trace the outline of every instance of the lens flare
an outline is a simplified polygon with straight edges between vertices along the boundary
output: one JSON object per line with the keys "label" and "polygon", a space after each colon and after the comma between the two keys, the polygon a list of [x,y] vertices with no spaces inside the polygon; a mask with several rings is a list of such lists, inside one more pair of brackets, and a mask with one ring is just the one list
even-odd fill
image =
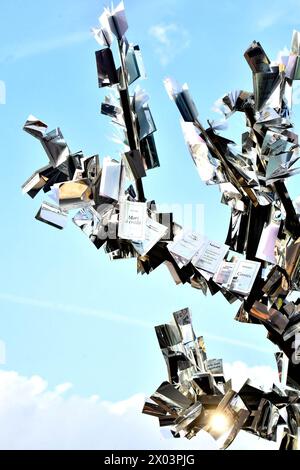
{"label": "lens flare", "polygon": [[212,417],[210,421],[210,425],[213,431],[220,432],[220,433],[224,432],[228,429],[229,425],[229,420],[224,414],[220,413],[215,413]]}

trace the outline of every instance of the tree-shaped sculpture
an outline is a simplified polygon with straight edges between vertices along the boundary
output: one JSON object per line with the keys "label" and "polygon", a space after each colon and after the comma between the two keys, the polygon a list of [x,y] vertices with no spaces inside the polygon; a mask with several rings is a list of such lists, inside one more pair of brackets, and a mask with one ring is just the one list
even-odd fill
{"label": "tree-shaped sculpture", "polygon": [[[59,129],[47,133],[47,125],[30,115],[23,129],[41,141],[49,160],[48,165],[35,172],[23,186],[23,191],[33,198],[42,190],[53,200],[43,203],[35,218],[60,229],[64,228],[69,211],[78,209],[72,220],[89,238],[98,250],[102,246],[112,259],[136,257],[138,273],[148,274],[163,263],[167,265],[176,283],[190,283],[192,287],[211,293],[221,292],[228,302],[240,302],[236,320],[266,326],[269,339],[281,349],[276,354],[280,383],[268,391],[252,386],[248,380],[239,391],[232,390],[231,382],[224,379],[221,360],[207,360],[203,339],[195,337],[188,308],[174,314],[175,323],[156,327],[159,343],[168,366],[169,382],[164,382],[145,405],[143,412],[158,417],[162,426],[170,426],[174,436],[191,438],[203,429],[220,441],[220,446],[226,449],[241,429],[269,440],[276,440],[278,427],[285,427],[281,447],[287,449],[297,448],[297,437],[300,424],[300,369],[297,348],[300,343],[300,301],[294,295],[300,288],[300,226],[297,208],[290,199],[284,180],[300,171],[294,167],[298,158],[298,139],[290,119],[293,80],[300,79],[300,33],[293,33],[291,53],[276,63],[269,60],[260,43],[254,41],[244,55],[253,73],[254,92],[236,91],[225,96],[219,102],[226,119],[236,112],[244,112],[248,129],[242,136],[241,147],[219,134],[220,124],[213,122],[206,128],[199,122],[197,110],[186,86],[180,87],[168,79],[165,86],[181,113],[184,136],[202,180],[207,184],[218,184],[222,194],[222,202],[230,206],[232,211],[228,235],[225,243],[207,239],[203,234],[187,231],[174,222],[172,214],[158,213],[154,201],[146,201],[142,180],[152,168],[160,166],[153,134],[156,129],[149,107],[147,94],[139,88],[132,90],[131,85],[144,74],[139,46],[128,43],[125,34],[128,28],[123,2],[115,9],[106,9],[100,18],[100,27],[93,30],[96,40],[105,47],[96,52],[99,87],[110,87],[111,93],[102,104],[101,112],[110,117],[122,134],[123,149],[120,161],[105,157],[100,167],[99,156],[86,157],[80,152],[72,154]],[[117,69],[113,52],[113,38],[117,44],[120,65]]]}

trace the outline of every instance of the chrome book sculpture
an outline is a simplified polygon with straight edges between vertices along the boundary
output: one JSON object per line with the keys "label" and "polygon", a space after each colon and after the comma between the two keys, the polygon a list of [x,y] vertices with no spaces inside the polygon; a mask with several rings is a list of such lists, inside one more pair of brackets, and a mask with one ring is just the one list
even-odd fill
{"label": "chrome book sculpture", "polygon": [[58,128],[49,132],[46,124],[30,115],[23,129],[39,140],[48,156],[48,163],[32,175],[23,186],[23,191],[33,198],[41,191],[50,196],[49,202],[43,202],[35,218],[63,230],[70,210],[74,222],[98,249],[102,247],[112,260],[136,257],[138,273],[147,274],[165,263],[176,283],[188,283],[205,294],[221,292],[228,302],[238,304],[236,318],[240,322],[260,324],[266,328],[268,338],[279,347],[276,357],[280,381],[269,390],[255,387],[249,380],[238,390],[232,390],[231,380],[225,382],[221,360],[207,359],[203,338],[195,336],[188,308],[174,313],[173,323],[156,327],[157,338],[168,368],[168,380],[162,384],[145,404],[143,412],[158,418],[160,425],[169,427],[174,437],[192,438],[202,429],[216,438],[221,449],[228,447],[241,429],[276,442],[281,431],[281,449],[297,449],[300,418],[300,300],[296,293],[300,291],[300,203],[291,200],[284,181],[300,171],[294,166],[299,158],[298,136],[294,133],[291,115],[293,80],[300,80],[300,34],[294,31],[290,55],[272,63],[259,42],[253,42],[244,54],[253,75],[254,92],[238,90],[225,95],[219,102],[226,121],[234,112],[244,113],[248,131],[242,134],[239,145],[220,135],[221,123],[209,122],[207,128],[200,123],[197,110],[186,86],[180,87],[167,78],[165,86],[180,111],[183,134],[202,181],[218,185],[222,196],[221,202],[231,207],[231,218],[226,242],[208,239],[202,234],[189,231],[175,223],[172,214],[158,213],[154,200],[146,201],[142,182],[148,171],[160,165],[153,135],[156,129],[145,92],[133,86],[137,79],[145,77],[139,46],[128,43],[125,34],[128,28],[123,2],[114,9],[106,9],[100,18],[100,26],[92,30],[97,42],[103,46],[96,54],[99,87],[112,90],[101,105],[101,113],[112,119],[122,144],[120,160],[105,157],[100,164],[98,155],[85,157],[82,152],[72,153]]}

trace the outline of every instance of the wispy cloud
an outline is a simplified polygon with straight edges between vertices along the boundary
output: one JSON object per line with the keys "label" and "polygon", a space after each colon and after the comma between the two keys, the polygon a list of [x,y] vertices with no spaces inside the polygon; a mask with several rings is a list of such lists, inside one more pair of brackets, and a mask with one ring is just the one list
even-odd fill
{"label": "wispy cloud", "polygon": [[[127,449],[160,449],[183,450],[217,449],[216,444],[212,437],[202,431],[192,440],[162,437],[155,418],[143,415],[141,411],[144,401],[144,394],[137,394],[119,402],[110,402],[102,400],[98,394],[86,397],[75,394],[70,383],[63,383],[50,390],[47,382],[43,377],[37,376],[27,377],[13,371],[0,371],[0,448],[8,450],[15,449],[106,449]],[[233,449],[278,449],[278,444],[259,439],[255,436],[241,432],[231,447]],[[248,376],[253,376],[253,370],[242,363],[236,363],[227,366],[233,379],[240,376],[241,370]],[[272,371],[266,368],[255,368],[255,377],[264,382],[267,374],[272,376]]]}
{"label": "wispy cloud", "polygon": [[257,25],[258,29],[262,31],[267,29],[273,26],[279,22],[282,18],[284,14],[282,11],[276,10],[274,11],[268,11],[267,13],[260,16],[257,22]]}
{"label": "wispy cloud", "polygon": [[97,317],[111,322],[122,323],[133,325],[139,327],[148,328],[152,328],[153,324],[149,322],[129,317],[125,315],[114,314],[109,312],[104,312],[98,309],[84,307],[80,307],[76,305],[69,305],[40,300],[38,299],[24,297],[1,293],[0,294],[0,299],[11,303],[30,306],[39,309],[46,310],[57,311],[70,314],[75,314],[84,316],[88,316]]}
{"label": "wispy cloud", "polygon": [[233,338],[228,338],[223,336],[219,336],[208,333],[202,331],[201,333],[205,338],[209,338],[215,341],[224,343],[225,344],[229,344],[235,346],[237,346],[255,351],[267,353],[271,353],[272,351],[268,348],[261,347],[256,345],[252,343],[245,342],[241,340],[231,339]]}
{"label": "wispy cloud", "polygon": [[60,49],[75,45],[83,42],[88,40],[91,36],[89,32],[75,32],[68,35],[53,38],[49,38],[42,40],[15,45],[11,45],[1,48],[0,49],[0,63],[8,62],[12,62],[23,59]]}
{"label": "wispy cloud", "polygon": [[261,2],[261,10],[259,15],[257,15],[256,26],[259,30],[263,31],[278,25],[288,25],[292,27],[296,27],[300,20],[299,0],[286,0],[283,2],[280,0],[266,0],[263,2]]}
{"label": "wispy cloud", "polygon": [[[70,314],[97,317],[112,322],[131,325],[142,328],[153,329],[154,323],[146,320],[133,318],[126,315],[119,314],[115,314],[108,312],[104,312],[98,309],[83,307],[76,305],[69,305],[57,303],[31,298],[13,295],[4,293],[0,293],[0,299],[7,302],[26,306],[30,306],[42,310],[48,310]],[[218,342],[266,353],[270,353],[270,349],[260,347],[254,344],[222,336],[218,336],[201,330],[201,334],[206,338]]]}
{"label": "wispy cloud", "polygon": [[174,60],[176,56],[186,49],[190,46],[190,36],[187,30],[180,26],[175,23],[165,24],[161,23],[161,24],[154,25],[149,29],[149,33],[152,38],[154,38],[156,44],[155,51],[157,53],[160,63],[164,66],[168,64]]}

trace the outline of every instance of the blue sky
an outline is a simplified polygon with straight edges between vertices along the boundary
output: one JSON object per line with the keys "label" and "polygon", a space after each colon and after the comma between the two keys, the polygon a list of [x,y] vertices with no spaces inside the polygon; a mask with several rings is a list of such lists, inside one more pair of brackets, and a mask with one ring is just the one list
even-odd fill
{"label": "blue sky", "polygon": [[[2,372],[15,371],[26,378],[36,375],[44,378],[52,388],[61,383],[71,382],[75,392],[83,397],[98,394],[103,400],[120,401],[139,393],[149,395],[166,376],[165,366],[157,345],[153,326],[168,321],[172,312],[187,306],[192,310],[196,331],[205,336],[210,357],[222,357],[229,364],[239,359],[249,366],[273,366],[273,346],[267,343],[265,329],[254,326],[239,324],[233,320],[237,305],[229,306],[222,296],[206,297],[188,286],[176,286],[164,266],[147,277],[137,276],[134,261],[110,261],[104,254],[94,249],[71,221],[65,231],[60,232],[36,221],[34,216],[42,200],[23,197],[19,187],[34,170],[48,163],[39,143],[23,132],[22,127],[28,115],[32,113],[49,124],[50,129],[60,125],[72,151],[83,150],[85,154],[118,155],[118,147],[107,139],[112,131],[106,118],[98,113],[105,92],[98,89],[94,53],[98,46],[89,33],[90,27],[95,26],[105,4],[98,0],[44,0],[40,5],[34,0],[7,0],[2,3],[0,23],[0,79],[6,84],[6,105],[0,105],[2,172],[1,288],[0,338],[6,343],[6,364],[2,366]],[[275,59],[279,50],[289,46],[293,29],[300,29],[300,1],[217,1],[211,2],[170,0],[145,2],[126,0],[126,10],[129,23],[128,40],[140,44],[148,77],[141,85],[149,92],[151,109],[158,129],[156,140],[162,168],[150,171],[145,182],[146,196],[161,203],[204,204],[205,232],[211,238],[224,240],[229,219],[229,209],[219,203],[220,196],[217,188],[202,185],[183,141],[177,111],[165,92],[162,81],[167,75],[188,83],[203,122],[214,115],[212,108],[214,101],[226,92],[236,88],[251,89],[251,74],[242,54],[254,38],[262,43],[271,58]],[[299,129],[300,113],[299,105],[294,107],[294,123]],[[295,177],[290,189],[295,196],[300,177]],[[238,138],[238,132],[233,129],[232,136]]]}

